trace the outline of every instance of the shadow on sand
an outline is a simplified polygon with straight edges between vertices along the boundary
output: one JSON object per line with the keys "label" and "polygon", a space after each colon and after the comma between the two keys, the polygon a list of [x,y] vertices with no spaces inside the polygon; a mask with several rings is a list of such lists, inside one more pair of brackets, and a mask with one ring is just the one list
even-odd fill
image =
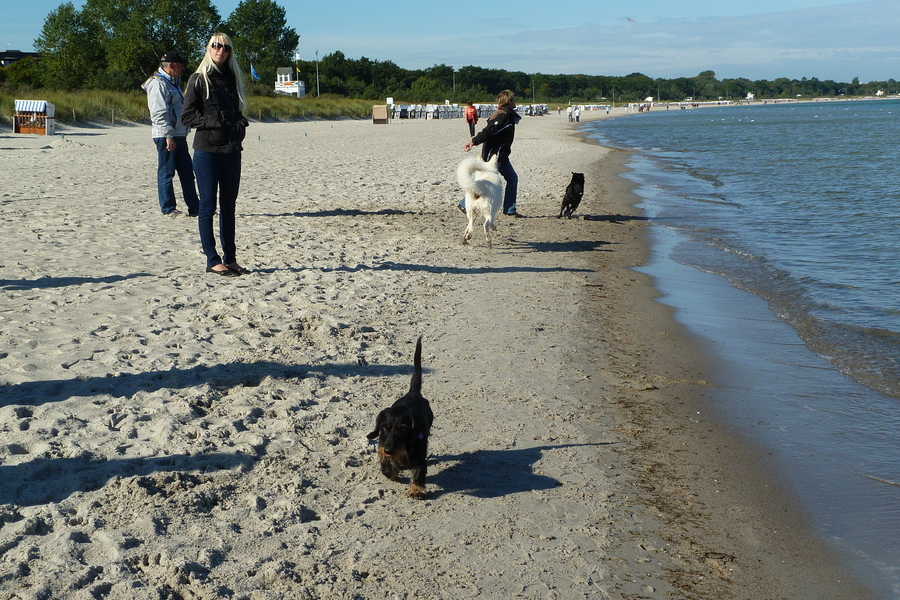
{"label": "shadow on sand", "polygon": [[147,273],[136,273],[124,276],[118,275],[97,278],[85,277],[55,277],[47,276],[32,280],[24,279],[4,279],[0,278],[0,288],[11,290],[46,289],[88,284],[111,284],[139,277],[154,277],[154,275]]}
{"label": "shadow on sand", "polygon": [[321,365],[290,365],[266,361],[251,363],[237,363],[209,366],[200,365],[191,368],[118,375],[110,377],[92,377],[24,382],[10,385],[0,385],[0,406],[18,405],[29,406],[62,401],[72,397],[86,397],[104,395],[123,398],[132,396],[139,391],[154,392],[163,389],[186,388],[209,383],[220,389],[237,386],[256,387],[267,377],[300,379],[318,374],[342,378],[350,376],[385,377],[412,372],[412,365],[366,365],[337,363]]}
{"label": "shadow on sand", "polygon": [[239,468],[245,471],[252,467],[258,457],[242,454],[212,453],[192,456],[184,455],[173,455],[151,458],[117,459],[110,460],[91,456],[86,452],[84,456],[69,458],[39,458],[16,465],[0,465],[0,504],[12,504],[20,506],[30,506],[62,501],[77,492],[89,492],[100,488],[116,477],[144,476],[159,472],[179,473],[194,472],[204,473]]}
{"label": "shadow on sand", "polygon": [[450,493],[463,494],[479,498],[496,498],[517,493],[551,489],[564,485],[557,480],[534,472],[534,466],[541,458],[544,452],[559,449],[590,446],[605,446],[609,443],[571,444],[504,450],[480,450],[453,455],[445,455],[432,457],[429,463],[442,466],[441,470],[428,477],[427,482],[441,489],[430,488],[430,496],[435,497]]}

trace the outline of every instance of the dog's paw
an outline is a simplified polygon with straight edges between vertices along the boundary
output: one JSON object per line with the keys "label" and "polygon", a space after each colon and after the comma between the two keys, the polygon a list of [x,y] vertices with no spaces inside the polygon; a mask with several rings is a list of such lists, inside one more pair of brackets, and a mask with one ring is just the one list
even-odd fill
{"label": "dog's paw", "polygon": [[387,460],[380,463],[380,468],[383,475],[387,478],[392,481],[396,481],[399,476],[399,470],[395,468],[391,461]]}
{"label": "dog's paw", "polygon": [[409,490],[409,496],[414,498],[421,499],[426,499],[428,494],[427,490],[423,487],[415,484],[411,484]]}

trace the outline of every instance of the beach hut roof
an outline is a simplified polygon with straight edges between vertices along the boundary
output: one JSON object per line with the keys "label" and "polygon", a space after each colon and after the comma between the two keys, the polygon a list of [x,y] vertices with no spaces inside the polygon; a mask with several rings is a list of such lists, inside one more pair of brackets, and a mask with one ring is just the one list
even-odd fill
{"label": "beach hut roof", "polygon": [[47,112],[48,105],[52,107],[53,105],[46,101],[34,100],[14,100],[14,107],[15,111],[26,112],[38,112],[42,113]]}

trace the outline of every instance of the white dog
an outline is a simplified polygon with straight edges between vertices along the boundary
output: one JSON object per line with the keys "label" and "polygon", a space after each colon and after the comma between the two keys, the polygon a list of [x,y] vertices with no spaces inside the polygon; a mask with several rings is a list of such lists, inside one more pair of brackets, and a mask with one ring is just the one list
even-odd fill
{"label": "white dog", "polygon": [[476,214],[481,214],[484,219],[484,231],[488,248],[492,247],[489,229],[497,230],[494,222],[502,207],[502,182],[497,165],[498,158],[496,154],[487,163],[476,157],[465,158],[459,165],[457,169],[457,179],[459,184],[465,192],[465,206],[468,224],[461,243],[466,244],[474,232]]}

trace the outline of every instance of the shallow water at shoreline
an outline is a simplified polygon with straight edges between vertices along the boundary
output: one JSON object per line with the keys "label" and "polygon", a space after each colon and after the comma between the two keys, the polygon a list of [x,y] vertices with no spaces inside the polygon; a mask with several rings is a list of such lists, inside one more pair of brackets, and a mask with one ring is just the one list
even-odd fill
{"label": "shallow water at shoreline", "polygon": [[648,165],[640,174],[643,183],[658,189],[656,218],[699,243],[680,261],[726,277],[734,285],[763,298],[780,318],[791,324],[807,345],[835,366],[867,386],[900,401],[900,313],[894,301],[900,280],[900,255],[895,250],[898,218],[895,214],[896,181],[900,180],[900,149],[892,142],[900,133],[900,100],[793,105],[713,108],[691,111],[659,112],[597,122],[592,129],[604,143],[636,149]]}
{"label": "shallow water at shoreline", "polygon": [[[679,263],[672,258],[677,246],[685,242],[674,231],[655,226],[652,233],[654,246],[652,259],[640,271],[652,276],[663,303],[675,307],[677,319],[696,335],[715,361],[715,372],[710,378],[713,385],[704,399],[722,422],[735,426],[751,442],[772,453],[773,469],[798,497],[816,532],[836,549],[854,571],[884,598],[900,598],[900,542],[894,534],[900,513],[897,503],[899,472],[893,443],[897,426],[891,399],[885,398],[846,377],[806,348],[793,329],[774,317],[763,300],[732,287],[722,278]],[[872,420],[873,413],[885,417],[883,421]]]}
{"label": "shallow water at shoreline", "polygon": [[[739,225],[757,226],[753,219],[730,219],[741,200],[728,184],[737,164],[725,164],[720,172],[694,163],[689,152],[675,156],[662,146],[644,152],[639,144],[626,176],[637,184],[644,212],[652,219],[653,258],[642,271],[652,276],[665,304],[675,307],[678,320],[700,339],[717,363],[707,401],[723,422],[736,427],[752,442],[771,452],[775,470],[798,496],[816,531],[833,546],[854,570],[884,598],[900,598],[900,543],[894,533],[900,520],[900,460],[896,455],[900,425],[900,402],[862,385],[825,360],[821,334],[808,346],[811,329],[803,329],[806,321],[828,320],[830,309],[837,316],[855,301],[841,295],[841,285],[822,285],[824,303],[811,302],[800,294],[785,294],[797,281],[784,282],[794,276],[803,283],[802,268],[791,273],[790,256],[784,257],[781,279],[772,276],[781,258],[765,255],[766,243],[776,248],[783,240],[764,231],[772,222],[763,223],[745,239]],[[862,326],[868,321],[888,330],[892,319],[890,304],[875,291],[865,295],[855,324],[837,328],[831,339],[848,343],[873,331]],[[815,250],[823,232],[815,229],[801,244],[815,272]],[[874,360],[871,370],[890,385],[894,383]],[[704,218],[717,209],[726,212],[722,223]],[[678,115],[661,115],[653,126],[666,129],[666,121]],[[859,361],[866,353],[856,353],[854,374],[864,373]],[[739,165],[744,173],[756,168],[751,160]],[[822,281],[827,268],[808,276]],[[755,269],[773,278],[746,276]],[[871,270],[848,278],[876,277]],[[852,297],[861,285],[846,285]],[[882,340],[889,355],[892,350],[891,339]],[[758,168],[778,169],[777,161]],[[656,139],[665,139],[665,132],[655,132]],[[835,360],[844,369],[849,361]]]}

